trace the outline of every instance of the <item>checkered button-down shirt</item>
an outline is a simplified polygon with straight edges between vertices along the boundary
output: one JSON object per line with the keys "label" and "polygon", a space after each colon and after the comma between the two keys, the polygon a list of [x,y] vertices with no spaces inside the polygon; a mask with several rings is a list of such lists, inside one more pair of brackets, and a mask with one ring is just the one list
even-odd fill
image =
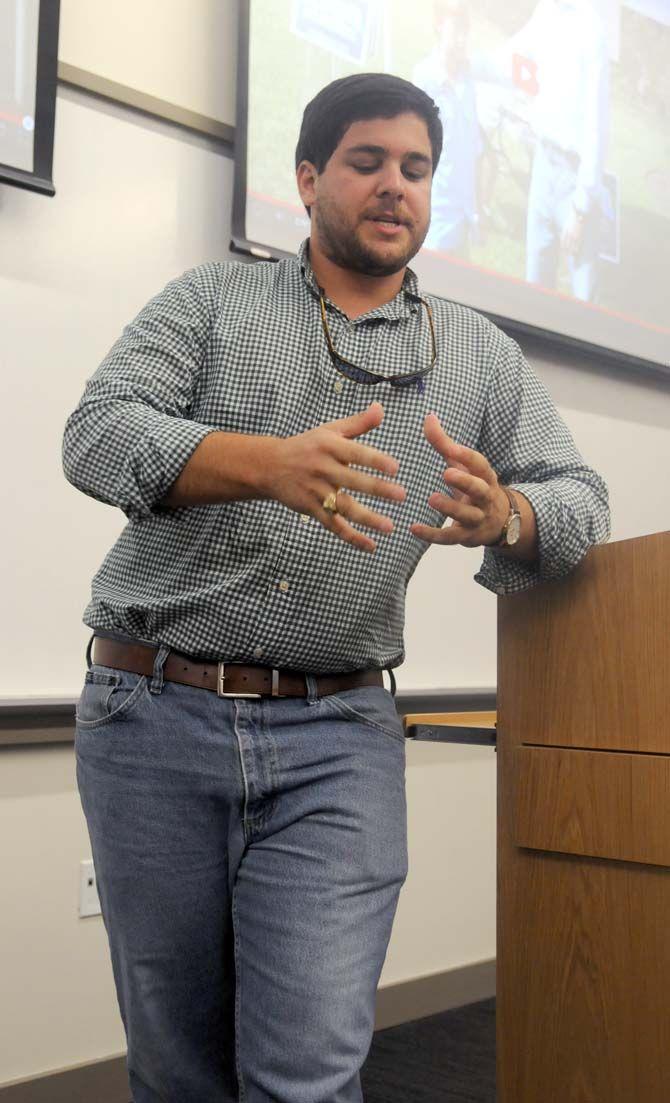
{"label": "checkered button-down shirt", "polygon": [[[432,492],[444,490],[444,461],[423,436],[424,415],[433,410],[454,440],[484,453],[502,481],[527,496],[537,517],[540,553],[537,564],[517,562],[486,548],[476,581],[498,594],[510,593],[569,572],[593,544],[608,538],[609,522],[606,484],[582,459],[543,385],[533,374],[516,343],[476,312],[430,295],[439,352],[436,365],[421,387],[366,386],[344,378],[331,361],[321,324],[318,291],[305,241],[296,257],[275,263],[209,263],[192,269],[168,284],[129,324],[91,379],[63,431],[63,465],[66,478],[84,493],[122,509],[129,521],[95,574],[83,621],[94,630],[161,644],[202,659],[260,663],[318,673],[399,666],[404,660],[403,630],[406,587],[428,545],[409,531],[412,521],[439,526],[445,518],[427,504]],[[394,520],[390,535],[375,534],[377,552],[364,554],[330,533],[314,518],[296,513],[275,500],[243,500],[170,509],[159,504],[198,445],[213,430],[287,437],[366,409],[374,397],[385,407],[383,423],[360,439],[398,458],[406,499],[399,503],[360,495],[361,501]],[[340,356],[384,376],[415,371],[431,361],[430,332],[414,272],[407,268],[402,288],[393,300],[351,321],[333,302],[326,300],[333,342]],[[449,550],[437,548],[444,557],[445,601],[449,585]]]}

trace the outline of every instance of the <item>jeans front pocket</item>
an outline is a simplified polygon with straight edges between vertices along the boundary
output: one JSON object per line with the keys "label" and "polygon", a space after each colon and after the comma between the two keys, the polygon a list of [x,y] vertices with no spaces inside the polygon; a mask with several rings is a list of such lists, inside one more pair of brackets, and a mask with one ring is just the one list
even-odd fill
{"label": "jeans front pocket", "polygon": [[392,694],[386,688],[379,686],[364,686],[324,696],[321,700],[345,717],[377,730],[405,745],[405,736],[402,719],[398,716]]}
{"label": "jeans front pocket", "polygon": [[75,711],[76,727],[87,729],[103,726],[113,721],[124,718],[148,695],[148,683],[147,676],[123,670],[93,664],[91,668],[86,672],[84,684]]}

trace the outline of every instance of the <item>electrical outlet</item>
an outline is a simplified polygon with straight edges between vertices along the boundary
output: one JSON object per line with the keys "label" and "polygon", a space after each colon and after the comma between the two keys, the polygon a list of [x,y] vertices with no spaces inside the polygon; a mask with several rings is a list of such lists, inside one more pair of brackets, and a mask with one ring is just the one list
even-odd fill
{"label": "electrical outlet", "polygon": [[98,896],[95,870],[92,860],[81,861],[80,868],[79,917],[85,917],[102,913]]}

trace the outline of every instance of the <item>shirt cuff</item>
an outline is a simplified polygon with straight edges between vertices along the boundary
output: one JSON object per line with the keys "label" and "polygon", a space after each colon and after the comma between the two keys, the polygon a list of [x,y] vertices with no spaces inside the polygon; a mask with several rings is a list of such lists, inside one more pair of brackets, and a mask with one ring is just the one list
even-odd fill
{"label": "shirt cuff", "polygon": [[123,510],[132,521],[171,511],[171,507],[161,507],[160,503],[171,487],[202,440],[211,433],[218,431],[216,426],[206,425],[177,417],[163,416],[144,437],[141,443],[130,456],[126,470],[128,483],[121,497],[124,501]]}
{"label": "shirt cuff", "polygon": [[561,499],[551,487],[536,483],[528,484],[510,484],[510,489],[518,491],[528,500],[535,514],[538,542],[538,557],[531,562],[514,559],[497,553],[492,548],[486,548],[480,570],[474,577],[475,581],[500,596],[526,590],[543,581],[563,577],[576,567],[591,545],[569,506]]}

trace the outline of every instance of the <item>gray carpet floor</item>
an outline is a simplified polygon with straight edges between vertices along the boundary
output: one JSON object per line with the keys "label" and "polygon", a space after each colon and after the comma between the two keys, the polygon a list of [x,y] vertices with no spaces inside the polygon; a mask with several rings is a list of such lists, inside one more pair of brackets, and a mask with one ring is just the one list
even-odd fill
{"label": "gray carpet floor", "polygon": [[479,1002],[376,1032],[361,1076],[365,1103],[495,1103],[495,998]]}

